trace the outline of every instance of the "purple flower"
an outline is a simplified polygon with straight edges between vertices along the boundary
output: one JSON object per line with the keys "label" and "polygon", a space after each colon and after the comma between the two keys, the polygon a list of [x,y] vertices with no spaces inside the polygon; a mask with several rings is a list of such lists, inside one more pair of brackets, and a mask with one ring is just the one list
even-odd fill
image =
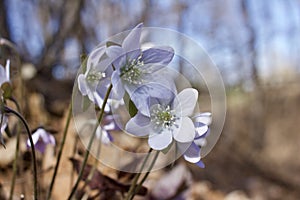
{"label": "purple flower", "polygon": [[[42,153],[44,153],[47,145],[50,144],[54,146],[56,144],[54,136],[45,130],[44,128],[40,127],[33,132],[32,137],[33,143],[36,149]],[[27,148],[30,148],[31,146],[29,139],[27,139]]]}
{"label": "purple flower", "polygon": [[192,116],[195,107],[197,102],[198,95],[198,91],[192,88],[188,88],[183,90],[170,101],[167,101],[162,99],[152,98],[149,103],[150,107],[150,115],[145,115],[139,112],[131,119],[130,119],[126,125],[126,130],[130,133],[137,136],[145,136],[149,135],[148,142],[150,147],[156,150],[162,150],[166,148],[170,145],[174,138],[175,141],[183,143],[190,143],[194,140],[195,136],[195,129],[194,124],[190,116]]}
{"label": "purple flower", "polygon": [[[193,120],[195,128],[195,136],[194,141],[190,144],[177,143],[177,148],[178,146],[179,151],[184,152],[184,159],[189,162],[197,164],[199,167],[204,168],[204,164],[201,160],[201,154],[200,156],[201,147],[205,146],[206,144],[206,137],[209,133],[209,126],[211,123],[211,113],[206,112],[204,113],[199,113],[193,117]],[[186,150],[187,145],[189,145],[187,149]]]}
{"label": "purple flower", "polygon": [[142,51],[141,49],[140,40],[143,24],[139,24],[132,30],[124,40],[121,46],[114,45],[107,48],[106,53],[113,60],[113,65],[115,68],[111,78],[116,99],[121,99],[124,95],[126,91],[129,95],[136,106],[142,113],[149,114],[149,110],[147,108],[147,99],[150,97],[155,97],[160,98],[166,95],[165,88],[174,88],[174,83],[161,73],[161,70],[169,64],[173,58],[174,54],[174,50],[168,46],[159,46],[150,48]]}

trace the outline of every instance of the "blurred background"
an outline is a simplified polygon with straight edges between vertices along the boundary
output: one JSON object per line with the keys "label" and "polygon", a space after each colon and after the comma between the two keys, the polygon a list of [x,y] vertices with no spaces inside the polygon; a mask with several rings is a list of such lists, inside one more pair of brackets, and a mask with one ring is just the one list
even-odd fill
{"label": "blurred background", "polygon": [[[53,120],[59,120],[62,116],[71,95],[75,76],[80,65],[80,54],[89,52],[107,37],[131,28],[143,21],[145,26],[169,28],[185,34],[201,44],[218,67],[224,80],[227,96],[227,115],[224,130],[215,148],[204,160],[207,168],[199,169],[191,165],[186,165],[194,180],[191,194],[197,199],[300,199],[300,113],[300,0],[190,0],[186,1],[122,0],[76,0],[0,0],[0,36],[14,43],[17,47],[21,60],[21,74],[25,80],[28,92],[23,98],[30,99],[32,95],[38,95],[45,113]],[[5,66],[5,54],[1,54],[0,63]]]}

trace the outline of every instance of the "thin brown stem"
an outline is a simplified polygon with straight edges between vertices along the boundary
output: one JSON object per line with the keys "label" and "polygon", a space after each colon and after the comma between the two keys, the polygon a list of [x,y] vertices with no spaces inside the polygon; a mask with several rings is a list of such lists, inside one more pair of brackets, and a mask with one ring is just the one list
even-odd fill
{"label": "thin brown stem", "polygon": [[21,114],[14,110],[13,110],[6,106],[4,106],[4,111],[7,113],[11,113],[18,117],[21,121],[25,127],[26,131],[28,135],[29,140],[31,148],[32,156],[33,169],[34,183],[34,200],[38,200],[38,187],[37,170],[37,165],[36,160],[35,149],[33,141],[31,136],[31,132],[28,125],[26,121]]}
{"label": "thin brown stem", "polygon": [[139,173],[136,174],[134,178],[130,188],[127,195],[125,200],[128,200],[132,198],[130,197],[134,195],[135,188],[139,178],[149,158],[151,153],[153,150],[154,149],[150,148],[145,159],[144,160],[140,169]]}
{"label": "thin brown stem", "polygon": [[84,159],[80,170],[75,184],[68,198],[68,200],[71,200],[75,193],[78,187],[79,183],[82,178],[85,166],[86,166],[87,162],[90,152],[94,139],[96,135],[97,126],[99,125],[104,115],[104,109],[107,103],[107,101],[108,99],[113,86],[111,83],[107,91],[101,107],[102,108],[100,112],[99,117],[97,121],[97,123],[94,129],[91,137],[88,144],[87,149],[85,153]]}
{"label": "thin brown stem", "polygon": [[16,146],[14,159],[13,168],[13,175],[10,189],[10,193],[9,200],[12,200],[13,199],[13,195],[14,191],[16,178],[17,176],[18,162],[20,142],[20,130],[18,125],[18,129],[16,141]]}
{"label": "thin brown stem", "polygon": [[147,172],[143,178],[137,186],[130,200],[132,200],[134,198],[135,194],[137,194],[141,188],[142,186],[142,185],[145,181],[149,175],[158,157],[160,151],[157,151],[153,160],[152,161],[152,162],[147,171]]}

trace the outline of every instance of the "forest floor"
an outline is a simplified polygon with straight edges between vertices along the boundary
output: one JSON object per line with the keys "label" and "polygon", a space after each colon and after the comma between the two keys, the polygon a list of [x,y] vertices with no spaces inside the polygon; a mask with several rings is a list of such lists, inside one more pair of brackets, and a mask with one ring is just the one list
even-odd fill
{"label": "forest floor", "polygon": [[[210,200],[238,200],[249,199],[258,200],[263,199],[278,200],[282,199],[289,200],[295,200],[300,199],[300,160],[298,154],[300,150],[300,117],[299,113],[300,107],[300,88],[293,86],[278,86],[269,88],[263,88],[260,93],[247,93],[232,89],[227,96],[227,115],[223,132],[215,147],[203,160],[206,165],[206,169],[201,169],[180,159],[174,165],[151,173],[145,185],[149,190],[149,195],[145,197],[138,197],[135,199],[181,199]],[[67,101],[58,102],[61,112],[65,113],[62,117],[52,115],[47,112],[43,96],[38,93],[32,93],[28,98],[28,115],[31,128],[43,124],[59,131],[55,136],[58,145],[60,143],[66,118]],[[72,120],[68,134],[60,168],[53,194],[53,199],[66,199],[71,187],[71,183],[75,178],[69,158],[74,156],[74,146],[76,135],[76,130]],[[6,140],[6,149],[0,147],[0,199],[6,199],[9,192],[15,143],[15,139]],[[22,160],[19,166],[19,174],[17,179],[14,199],[20,199],[21,194],[28,196],[32,194],[32,180],[30,168],[30,158],[25,146],[26,137],[24,133],[21,144]],[[49,147],[44,155],[38,155],[40,173],[39,178],[41,199],[43,199],[52,174],[58,147],[54,149]],[[113,178],[117,178],[117,171],[102,165],[98,169],[104,174]],[[75,158],[82,159],[81,153],[85,149],[79,144]],[[176,182],[173,187],[169,186],[170,182]],[[128,183],[126,179],[122,182]],[[171,178],[175,176],[176,180]]]}

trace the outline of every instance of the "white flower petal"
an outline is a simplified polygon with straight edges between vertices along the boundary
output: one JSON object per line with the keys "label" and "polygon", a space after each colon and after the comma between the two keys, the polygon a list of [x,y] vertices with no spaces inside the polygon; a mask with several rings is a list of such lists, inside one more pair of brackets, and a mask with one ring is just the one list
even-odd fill
{"label": "white flower petal", "polygon": [[156,133],[149,136],[148,142],[149,146],[155,150],[162,150],[166,148],[171,144],[172,140],[172,135],[171,131],[167,130],[163,130],[162,132],[158,134]]}
{"label": "white flower petal", "polygon": [[[34,145],[37,144],[37,143],[39,140],[41,134],[43,134],[43,129],[39,128],[31,135],[33,142]],[[30,140],[28,139],[27,141],[27,145],[30,147],[31,147]]]}
{"label": "white flower petal", "polygon": [[[98,106],[101,110],[104,101],[103,100],[97,92],[94,92],[93,94],[95,102]],[[107,102],[104,108],[105,113],[106,112],[110,112],[110,108],[108,104]]]}
{"label": "white flower petal", "polygon": [[7,126],[8,120],[8,118],[4,115],[0,114],[0,121],[2,117],[1,131],[1,133],[0,134],[4,132]]}
{"label": "white flower petal", "polygon": [[77,81],[78,79],[78,86],[79,90],[83,96],[87,95],[88,93],[89,88],[88,87],[85,77],[83,74],[81,74],[79,75]]}
{"label": "white flower petal", "polygon": [[150,118],[144,115],[139,112],[133,117],[134,122],[140,126],[145,126],[149,125],[150,121]]}
{"label": "white flower petal", "polygon": [[102,129],[99,125],[96,131],[96,135],[99,140],[101,136],[101,142],[105,144],[109,144],[111,142],[110,139],[109,135],[107,134],[109,134],[106,130]]}
{"label": "white flower petal", "polygon": [[123,97],[125,93],[125,91],[123,87],[122,80],[121,82],[120,76],[116,70],[115,72],[113,72],[111,80],[113,87],[113,93],[114,91],[112,98],[116,99],[117,100],[121,100]]}
{"label": "white flower petal", "polygon": [[[148,118],[148,123],[146,123],[145,117],[141,114],[138,113],[137,115],[129,120],[126,125],[125,130],[129,133],[139,137],[143,137],[149,135],[152,130],[150,121]],[[143,121],[143,123],[138,124],[135,122],[140,122]],[[141,116],[144,119],[140,119]]]}
{"label": "white flower petal", "polygon": [[195,122],[199,122],[203,123],[207,125],[210,125],[212,121],[211,114],[210,112],[206,112],[202,113],[199,113],[194,116],[193,119]]}
{"label": "white flower petal", "polygon": [[207,143],[207,142],[206,138],[202,138],[194,140],[195,144],[202,147],[206,145]]}
{"label": "white flower petal", "polygon": [[8,81],[10,80],[8,79],[7,78],[7,69],[5,69],[1,64],[0,66],[0,86],[4,83]]}
{"label": "white flower petal", "polygon": [[186,143],[193,141],[195,137],[195,129],[194,125],[192,121],[189,117],[182,117],[181,119],[181,123],[178,129],[175,129],[173,133],[174,139],[179,142]]}
{"label": "white flower petal", "polygon": [[180,115],[181,116],[188,116],[192,115],[193,112],[198,98],[198,92],[196,89],[188,88],[182,91],[177,95],[174,103],[174,107],[176,111],[176,113]]}
{"label": "white flower petal", "polygon": [[125,84],[124,87],[128,93],[130,97],[130,98],[134,103],[136,107],[142,114],[146,116],[150,116],[149,109],[149,93],[144,86],[144,85],[139,86],[131,84]]}
{"label": "white flower petal", "polygon": [[113,45],[115,46],[111,46],[106,49],[106,53],[108,57],[109,57],[113,60],[117,59],[120,56],[124,54],[123,48],[119,46]]}
{"label": "white flower petal", "polygon": [[[88,58],[87,63],[87,67],[86,71],[88,72],[92,69],[90,68],[95,68],[100,61],[100,59],[103,55],[105,52],[105,46],[103,46],[101,47],[96,49],[92,51]],[[107,66],[102,66],[104,71]]]}
{"label": "white flower petal", "polygon": [[196,130],[197,136],[195,137],[199,137],[205,134],[205,132],[206,134],[208,130],[208,126],[203,124],[203,126],[196,127]]}
{"label": "white flower petal", "polygon": [[6,78],[8,82],[10,79],[10,60],[7,60],[6,63],[6,68],[5,66],[6,74]]}
{"label": "white flower petal", "polygon": [[200,148],[194,143],[192,143],[189,148],[188,148],[184,154],[184,159],[189,162],[194,163],[195,163],[199,162],[201,158],[200,153]]}
{"label": "white flower petal", "polygon": [[126,52],[130,52],[136,50],[140,48],[140,40],[142,28],[143,24],[141,23],[140,23],[133,29],[132,30],[124,40],[122,44],[122,46]]}
{"label": "white flower petal", "polygon": [[42,128],[38,128],[40,129],[36,130],[40,132],[40,138],[46,143],[48,140],[48,135],[49,135],[46,131],[46,130]]}
{"label": "white flower petal", "polygon": [[0,79],[2,80],[3,78],[3,81],[6,77],[6,71],[4,67],[0,64]]}
{"label": "white flower petal", "polygon": [[107,130],[114,130],[116,127],[115,122],[113,121],[108,124],[103,126],[104,129]]}
{"label": "white flower petal", "polygon": [[54,136],[47,132],[45,129],[41,128],[39,129],[40,133],[40,138],[42,139],[45,144],[51,144],[55,145],[55,140]]}
{"label": "white flower petal", "polygon": [[56,143],[55,139],[53,135],[49,134],[49,143],[53,145],[57,144]]}

